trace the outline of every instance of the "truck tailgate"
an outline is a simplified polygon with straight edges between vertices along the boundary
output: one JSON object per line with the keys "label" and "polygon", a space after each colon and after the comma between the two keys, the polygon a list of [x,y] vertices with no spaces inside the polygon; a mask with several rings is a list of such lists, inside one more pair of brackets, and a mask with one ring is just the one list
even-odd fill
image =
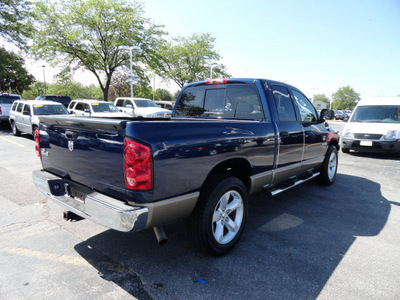
{"label": "truck tailgate", "polygon": [[50,117],[40,117],[40,150],[43,169],[57,175],[69,180],[75,181],[92,188],[102,193],[124,198],[125,193],[124,186],[124,175],[123,154],[124,132],[126,121],[118,119],[92,118],[64,116],[54,116]]}

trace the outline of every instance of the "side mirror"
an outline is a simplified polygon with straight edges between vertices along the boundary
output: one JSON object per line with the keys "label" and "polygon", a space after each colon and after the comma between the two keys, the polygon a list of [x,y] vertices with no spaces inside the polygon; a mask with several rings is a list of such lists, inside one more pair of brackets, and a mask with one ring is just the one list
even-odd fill
{"label": "side mirror", "polygon": [[132,105],[131,104],[127,104],[126,107],[127,108],[134,109]]}
{"label": "side mirror", "polygon": [[90,113],[90,109],[84,109],[85,114],[86,113]]}
{"label": "side mirror", "polygon": [[326,120],[330,120],[334,119],[334,111],[330,109],[323,109],[322,111],[321,109],[320,116],[320,122],[324,122]]}
{"label": "side mirror", "polygon": [[23,115],[28,116],[30,116],[30,112],[26,111],[25,112],[24,110]]}

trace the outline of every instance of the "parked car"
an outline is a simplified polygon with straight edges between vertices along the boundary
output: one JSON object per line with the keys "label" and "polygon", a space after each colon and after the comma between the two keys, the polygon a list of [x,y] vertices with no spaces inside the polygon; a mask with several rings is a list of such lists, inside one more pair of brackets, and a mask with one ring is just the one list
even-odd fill
{"label": "parked car", "polygon": [[62,104],[67,108],[71,101],[71,98],[68,96],[50,95],[41,95],[43,96],[38,96],[34,99],[37,100],[48,100],[57,102]]}
{"label": "parked car", "polygon": [[348,118],[347,114],[339,110],[334,110],[334,119],[337,120],[347,120]]}
{"label": "parked car", "polygon": [[382,97],[362,100],[358,103],[349,121],[344,127],[341,145],[342,152],[347,153],[353,150],[363,152],[391,152],[400,154],[400,97]]}
{"label": "parked car", "polygon": [[172,111],[174,107],[174,105],[175,103],[171,101],[163,101],[158,100],[154,101],[157,105],[158,106],[162,108],[164,108]]}
{"label": "parked car", "polygon": [[[261,79],[237,79],[229,78],[191,83],[185,86],[178,97],[173,117],[164,120],[116,119],[108,120],[83,117],[43,117],[36,147],[43,167],[33,173],[33,180],[39,190],[67,210],[64,218],[72,220],[85,218],[119,231],[127,232],[153,228],[159,243],[167,241],[162,225],[187,218],[188,235],[194,246],[214,255],[222,255],[234,247],[243,232],[248,214],[249,195],[264,190],[273,196],[314,178],[321,184],[329,185],[335,181],[338,164],[339,135],[329,127],[324,118],[332,119],[333,111],[323,109],[320,115],[302,92],[294,87],[284,83]],[[67,138],[68,147],[59,147],[54,143],[46,144],[46,136],[63,136]],[[91,138],[90,151],[75,148],[76,140],[81,136]],[[320,190],[321,197],[333,191]],[[307,185],[300,194],[307,195]]]}
{"label": "parked car", "polygon": [[99,100],[77,99],[79,100],[73,100],[68,107],[68,112],[77,116],[103,117],[116,117],[120,118],[129,117],[129,115],[125,113],[120,112],[116,106],[113,103]]}
{"label": "parked car", "polygon": [[155,102],[149,99],[141,98],[136,98],[124,97],[122,98],[117,98],[114,103],[118,108],[122,112],[128,113],[131,117],[140,118],[170,118],[173,111],[159,107]]}
{"label": "parked car", "polygon": [[20,100],[22,99],[20,95],[12,94],[6,94],[0,93],[0,122],[3,121],[8,121],[9,117],[9,112],[11,108],[12,104],[15,100]]}
{"label": "parked car", "polygon": [[34,134],[35,130],[39,127],[39,116],[48,115],[67,115],[68,113],[67,109],[61,104],[50,101],[32,100],[28,101],[18,100],[13,103],[10,111],[9,122],[11,126],[13,134],[17,136],[23,133]]}

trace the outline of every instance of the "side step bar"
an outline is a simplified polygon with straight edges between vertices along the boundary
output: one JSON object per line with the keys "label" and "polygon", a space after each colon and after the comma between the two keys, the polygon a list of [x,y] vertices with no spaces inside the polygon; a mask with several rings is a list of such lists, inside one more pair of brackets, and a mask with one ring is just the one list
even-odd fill
{"label": "side step bar", "polygon": [[268,191],[268,195],[270,196],[274,196],[280,193],[290,189],[294,187],[310,180],[320,175],[320,173],[318,172],[311,175],[311,176],[305,179],[300,180],[293,182],[293,184],[287,187],[279,189],[275,189],[275,190]]}

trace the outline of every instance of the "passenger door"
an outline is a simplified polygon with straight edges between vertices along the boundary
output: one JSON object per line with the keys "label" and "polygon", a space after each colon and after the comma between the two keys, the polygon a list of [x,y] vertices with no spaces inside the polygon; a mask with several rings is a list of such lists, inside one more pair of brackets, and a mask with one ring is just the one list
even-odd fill
{"label": "passenger door", "polygon": [[22,111],[20,124],[22,124],[19,127],[20,130],[27,133],[31,133],[32,132],[31,125],[31,109],[30,104],[25,104]]}
{"label": "passenger door", "polygon": [[[320,161],[324,156],[327,149],[326,143],[326,136],[325,123],[318,123],[318,116],[317,112],[315,108],[309,100],[303,94],[296,90],[291,90],[294,99],[300,114],[301,118],[301,122],[305,135],[305,145],[303,157],[303,161],[319,159]],[[317,164],[319,162],[314,162]]]}
{"label": "passenger door", "polygon": [[[278,136],[278,153],[276,165],[277,171],[275,176],[277,181],[285,180],[298,175],[301,170],[300,164],[302,160],[304,148],[304,134],[303,127],[300,121],[298,120],[296,111],[288,90],[285,86],[276,85],[272,85],[272,91],[278,116],[280,122],[277,122]],[[292,170],[288,172],[289,169],[293,169]]]}

